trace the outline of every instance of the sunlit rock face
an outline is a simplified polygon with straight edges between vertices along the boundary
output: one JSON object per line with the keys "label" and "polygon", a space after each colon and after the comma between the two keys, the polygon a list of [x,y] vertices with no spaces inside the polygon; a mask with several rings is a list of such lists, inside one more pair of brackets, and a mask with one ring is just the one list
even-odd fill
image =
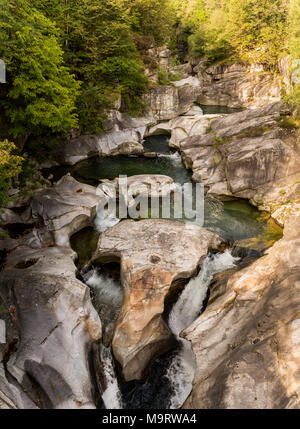
{"label": "sunlit rock face", "polygon": [[211,119],[207,131],[182,139],[179,144],[183,160],[187,168],[193,169],[193,180],[207,185],[210,193],[230,195],[250,199],[257,205],[265,204],[267,209],[272,204],[280,202],[284,194],[297,192],[296,187],[291,185],[299,183],[300,167],[300,155],[297,143],[300,137],[296,130],[284,128],[281,124],[282,119],[289,111],[280,103],[273,104],[262,107]]}
{"label": "sunlit rock face", "polygon": [[200,263],[207,254],[209,249],[218,249],[224,242],[220,237],[204,229],[194,225],[187,226],[180,222],[151,219],[137,222],[130,220],[122,222],[107,231],[100,236],[98,247],[91,261],[94,265],[98,262],[112,260],[119,258],[121,262],[121,277],[124,290],[124,298],[121,314],[116,324],[113,342],[113,350],[115,357],[122,367],[123,375],[126,381],[142,378],[153,358],[167,350],[171,344],[171,334],[161,317],[164,310],[164,301],[173,281],[180,278],[188,278],[195,274]]}
{"label": "sunlit rock face", "polygon": [[218,280],[205,312],[183,333],[184,337],[192,342],[197,365],[192,393],[185,404],[185,408],[243,408],[247,409],[258,408],[299,408],[299,377],[300,365],[299,354],[300,332],[299,307],[300,271],[299,267],[300,249],[299,245],[300,217],[299,205],[286,215],[284,237],[271,248],[266,255],[241,271]]}

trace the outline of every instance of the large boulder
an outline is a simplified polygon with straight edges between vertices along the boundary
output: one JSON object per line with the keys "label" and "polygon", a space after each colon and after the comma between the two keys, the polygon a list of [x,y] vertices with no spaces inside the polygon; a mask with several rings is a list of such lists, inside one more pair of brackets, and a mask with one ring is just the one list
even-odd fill
{"label": "large boulder", "polygon": [[98,247],[91,261],[94,265],[98,263],[119,259],[121,263],[121,277],[124,290],[124,299],[121,313],[117,322],[112,345],[115,358],[121,366],[123,375],[126,381],[143,378],[152,360],[160,354],[168,350],[171,344],[171,334],[162,318],[165,298],[175,280],[189,278],[196,273],[197,268],[210,249],[217,249],[222,243],[222,239],[216,235],[204,229],[194,225],[186,225],[180,222],[153,219],[136,222],[132,220],[122,222],[110,229],[100,236]]}
{"label": "large boulder", "polygon": [[188,328],[184,331],[183,336],[191,341],[196,360],[196,369],[193,390],[184,407],[193,409],[202,408],[224,408],[265,409],[300,408],[299,396],[300,382],[299,378],[300,366],[299,352],[300,332],[299,308],[300,304],[300,270],[299,266],[300,250],[300,214],[299,205],[292,210],[286,210],[284,237],[271,248],[266,255],[242,270],[218,280],[219,288],[212,293],[205,312]]}
{"label": "large boulder", "polygon": [[189,116],[188,115],[180,116],[174,119],[169,122],[169,126],[171,130],[171,138],[169,142],[170,147],[178,149],[180,148],[180,143],[189,137],[205,135],[210,125],[210,121],[214,118],[220,115],[203,115],[202,113],[198,114]]}
{"label": "large boulder", "polygon": [[92,344],[101,338],[101,326],[99,318],[91,303],[88,287],[75,278],[76,268],[73,261],[76,256],[71,249],[52,247],[38,249],[30,247],[27,243],[10,253],[0,276],[1,287],[0,292],[0,318],[6,322],[6,344],[0,346],[1,361],[5,362],[5,372],[0,366],[0,398],[11,408],[95,408],[89,369],[89,351]]}

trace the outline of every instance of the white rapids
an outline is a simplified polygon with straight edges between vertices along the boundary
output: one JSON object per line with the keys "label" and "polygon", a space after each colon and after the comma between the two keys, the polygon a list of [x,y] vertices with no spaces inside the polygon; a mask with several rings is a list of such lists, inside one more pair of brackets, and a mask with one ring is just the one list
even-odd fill
{"label": "white rapids", "polygon": [[201,313],[207,293],[208,287],[215,274],[230,268],[234,267],[239,258],[234,258],[228,249],[225,253],[208,256],[204,261],[198,276],[190,281],[185,288],[173,308],[169,316],[169,326],[179,342],[181,347],[179,352],[172,361],[168,369],[167,375],[173,387],[174,392],[170,402],[169,409],[177,409],[181,407],[191,392],[195,369],[195,361],[190,342],[179,337],[180,333],[194,322]]}
{"label": "white rapids", "polygon": [[[239,259],[232,256],[229,250],[222,253],[207,256],[203,262],[199,273],[197,277],[191,279],[179,297],[169,316],[169,327],[177,339],[180,344],[180,349],[171,362],[166,374],[173,388],[172,396],[167,408],[172,409],[179,409],[187,398],[191,391],[195,368],[194,356],[190,342],[179,337],[182,331],[193,323],[201,313],[209,285],[214,275],[227,269],[233,268]],[[122,397],[119,387],[114,365],[113,359],[110,348],[107,348],[102,345],[101,350],[101,360],[107,387],[102,396],[104,404],[107,409],[119,409],[123,408]],[[121,297],[119,285],[113,280],[105,278],[95,270],[87,274],[87,278],[86,283],[99,294],[98,298],[103,302],[120,304]]]}

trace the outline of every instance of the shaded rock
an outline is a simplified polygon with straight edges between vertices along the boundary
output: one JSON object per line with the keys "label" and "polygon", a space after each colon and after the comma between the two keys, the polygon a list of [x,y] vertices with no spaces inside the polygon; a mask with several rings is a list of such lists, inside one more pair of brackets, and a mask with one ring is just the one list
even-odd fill
{"label": "shaded rock", "polygon": [[100,236],[98,248],[93,257],[91,262],[95,264],[105,261],[121,259],[121,278],[124,289],[124,299],[121,314],[116,324],[113,342],[113,350],[115,357],[121,366],[125,380],[139,379],[143,377],[151,362],[156,356],[166,351],[170,347],[171,334],[161,317],[164,310],[164,300],[173,282],[181,278],[188,278],[195,274],[197,268],[210,249],[217,249],[223,241],[220,237],[202,228],[177,222],[162,220],[146,220],[137,222],[130,220],[126,220],[113,227]]}
{"label": "shaded rock", "polygon": [[179,113],[180,108],[179,103],[179,97],[177,88],[170,86],[159,86],[154,88],[149,92],[148,97],[148,102],[151,110],[153,114],[156,119],[162,121],[171,119],[176,117]]}
{"label": "shaded rock", "polygon": [[[192,65],[189,63],[184,63],[186,64],[181,64],[170,68],[169,70],[171,74],[175,74],[179,76],[180,78],[179,83],[180,81],[180,80],[189,78],[189,77],[192,73]],[[174,81],[174,85],[176,86],[176,82],[178,82],[179,81]]]}
{"label": "shaded rock", "polygon": [[18,333],[16,347],[16,352],[12,350],[6,359],[6,374],[0,375],[0,397],[13,408],[95,408],[89,371],[88,352],[92,343],[99,340],[101,336],[101,326],[98,316],[91,303],[88,288],[75,278],[74,252],[70,249],[50,247],[42,249],[33,249],[23,245],[8,255],[5,267],[0,276],[1,285],[0,296],[13,317],[13,321]]}
{"label": "shaded rock", "polygon": [[299,209],[286,218],[284,237],[268,250],[268,254],[221,282],[219,293],[214,290],[214,299],[209,302],[206,311],[188,328],[184,332],[184,337],[191,341],[196,358],[197,365],[192,393],[185,404],[185,408],[241,408],[248,409],[299,408],[299,364],[299,335],[300,330],[299,307],[300,270],[299,265],[300,249],[299,245],[300,215]]}

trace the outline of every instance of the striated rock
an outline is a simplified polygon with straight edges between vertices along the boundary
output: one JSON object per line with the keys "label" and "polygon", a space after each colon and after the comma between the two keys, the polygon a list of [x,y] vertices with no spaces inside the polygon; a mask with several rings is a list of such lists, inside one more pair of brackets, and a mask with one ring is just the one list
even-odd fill
{"label": "striated rock", "polygon": [[218,115],[204,115],[201,113],[200,115],[186,116],[180,116],[169,122],[169,127],[172,129],[171,138],[169,142],[169,146],[174,148],[179,149],[181,142],[188,137],[196,136],[200,136],[206,134],[209,127],[211,119],[220,116]]}
{"label": "striated rock", "polygon": [[181,278],[188,278],[195,274],[197,268],[210,249],[216,249],[222,244],[222,239],[216,235],[204,229],[194,225],[185,225],[180,222],[153,219],[136,222],[131,220],[122,222],[110,229],[100,236],[97,250],[92,259],[93,264],[105,261],[120,259],[121,263],[121,277],[124,290],[124,299],[121,314],[116,324],[113,342],[113,354],[121,366],[125,380],[141,379],[145,374],[152,360],[160,354],[168,350],[171,344],[171,334],[161,317],[164,310],[164,300],[171,287],[172,282]]}
{"label": "striated rock", "polygon": [[[256,109],[245,111],[212,119],[206,133],[200,131],[198,136],[191,136],[179,142],[183,161],[187,167],[193,170],[193,181],[202,182],[209,187],[209,193],[229,195],[250,199],[257,205],[269,210],[271,205],[275,203],[283,203],[283,195],[288,194],[292,195],[297,192],[297,178],[300,173],[300,157],[299,148],[297,143],[299,136],[297,131],[280,127],[281,116],[287,113],[286,109],[280,102]],[[296,184],[291,191],[292,183]]]}
{"label": "striated rock", "polygon": [[299,266],[300,250],[299,242],[300,236],[300,213],[298,205],[286,219],[283,239],[277,242],[266,255],[242,270],[230,276],[225,276],[223,282],[219,280],[219,290],[214,290],[205,312],[183,333],[184,337],[191,341],[196,358],[196,369],[193,390],[184,407],[193,409],[202,408],[238,408],[251,409],[300,408],[299,395],[300,383],[299,378],[300,364],[299,353],[300,331],[299,306],[300,270]]}
{"label": "striated rock", "polygon": [[126,130],[114,131],[107,133],[102,133],[98,135],[84,135],[72,140],[63,146],[62,153],[60,154],[61,162],[69,165],[73,165],[83,160],[95,155],[104,156],[113,156],[123,154],[141,154],[145,151],[141,142],[141,136],[136,130],[132,129],[124,129]]}
{"label": "striated rock", "polygon": [[42,190],[33,197],[30,204],[32,215],[32,219],[41,223],[40,227],[46,229],[47,232],[52,234],[55,244],[61,246],[69,246],[69,237],[84,227],[92,225],[96,212],[97,206],[102,195],[96,192],[96,188],[85,184],[79,183],[69,175],[66,175],[52,188]]}
{"label": "striated rock", "polygon": [[261,65],[251,66],[250,69],[245,65],[241,64],[234,64],[228,65],[226,64],[216,65],[206,68],[205,63],[201,62],[198,66],[194,68],[194,72],[198,73],[198,77],[201,83],[201,87],[202,91],[197,100],[199,104],[210,105],[218,105],[236,108],[241,107],[258,107],[281,100],[281,79],[265,71]]}
{"label": "striated rock", "polygon": [[251,109],[217,118],[211,121],[210,126],[213,133],[220,138],[227,138],[246,133],[254,129],[267,128],[277,126],[277,121],[284,115],[289,114],[289,110],[280,102],[274,103],[255,109]]}

